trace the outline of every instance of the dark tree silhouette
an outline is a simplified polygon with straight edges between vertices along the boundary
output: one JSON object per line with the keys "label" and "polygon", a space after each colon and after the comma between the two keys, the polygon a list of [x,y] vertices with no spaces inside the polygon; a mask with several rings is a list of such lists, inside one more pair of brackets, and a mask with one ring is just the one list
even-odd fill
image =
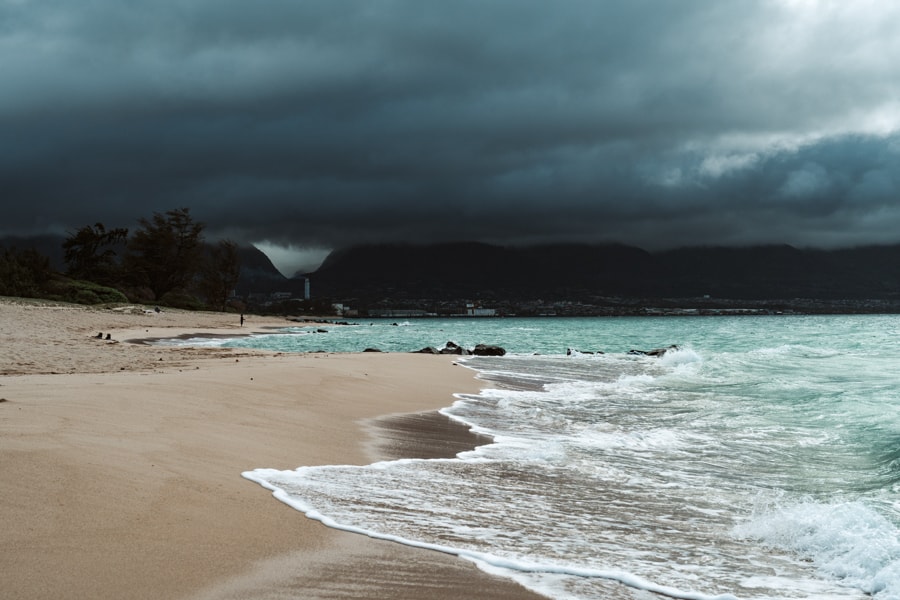
{"label": "dark tree silhouette", "polygon": [[154,294],[154,298],[158,300],[169,292],[186,288],[198,271],[202,254],[202,233],[204,225],[193,220],[187,208],[169,210],[165,214],[155,213],[151,219],[141,218],[139,222],[141,228],[134,233],[128,243],[125,264],[135,283],[146,287]]}
{"label": "dark tree silhouette", "polygon": [[103,223],[97,223],[93,226],[88,225],[77,230],[74,234],[70,234],[63,243],[64,257],[67,264],[67,274],[72,277],[107,284],[115,283],[119,276],[119,269],[116,248],[123,246],[128,234],[128,228],[118,228],[107,231]]}
{"label": "dark tree silhouette", "polygon": [[52,275],[49,258],[32,249],[27,249],[20,251],[13,248],[3,250],[0,254],[0,295],[9,296],[32,297],[40,297],[42,289]]}
{"label": "dark tree silhouette", "polygon": [[238,282],[241,267],[237,244],[230,240],[222,240],[216,245],[211,247],[202,265],[198,284],[199,290],[210,307],[224,312],[226,310],[227,302]]}

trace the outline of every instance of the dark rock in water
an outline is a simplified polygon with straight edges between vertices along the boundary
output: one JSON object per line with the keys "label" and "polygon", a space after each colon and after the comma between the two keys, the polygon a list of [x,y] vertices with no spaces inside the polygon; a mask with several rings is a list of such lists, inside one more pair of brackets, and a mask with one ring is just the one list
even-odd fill
{"label": "dark rock in water", "polygon": [[316,330],[318,334],[319,333],[328,333],[328,330],[320,328]]}
{"label": "dark rock in water", "polygon": [[375,348],[367,348],[362,351],[364,352],[382,352],[382,350]]}
{"label": "dark rock in water", "polygon": [[653,356],[660,357],[667,353],[670,350],[675,350],[678,348],[676,345],[672,345],[667,348],[659,348],[651,350],[646,353],[649,356]]}
{"label": "dark rock in water", "polygon": [[[598,351],[594,352],[590,351],[582,351],[570,348],[567,348],[567,353],[566,351],[567,356],[571,356],[573,354],[578,354],[591,355],[596,354],[601,355],[605,353],[602,351]],[[639,351],[631,351],[634,352],[641,352]]]}
{"label": "dark rock in water", "polygon": [[429,346],[413,352],[414,353],[432,354],[436,355],[441,353],[438,349]]}
{"label": "dark rock in water", "polygon": [[439,351],[439,354],[446,355],[471,355],[470,351],[452,342],[448,342],[444,348]]}
{"label": "dark rock in water", "polygon": [[472,354],[466,349],[460,346],[452,341],[448,341],[443,349],[439,350],[439,354],[466,355]]}
{"label": "dark rock in water", "polygon": [[627,354],[634,355],[644,355],[649,356],[660,357],[670,350],[677,350],[678,346],[673,344],[668,347],[664,348],[658,348],[647,351],[637,350],[632,349]]}
{"label": "dark rock in water", "polygon": [[477,356],[502,356],[506,354],[506,350],[498,345],[477,344],[471,353]]}

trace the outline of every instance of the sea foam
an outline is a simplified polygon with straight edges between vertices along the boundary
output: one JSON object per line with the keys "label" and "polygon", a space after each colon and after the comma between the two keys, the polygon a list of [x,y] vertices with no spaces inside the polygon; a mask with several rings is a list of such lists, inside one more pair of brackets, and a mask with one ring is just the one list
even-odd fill
{"label": "sea foam", "polygon": [[[460,548],[448,545],[424,542],[366,528],[345,524],[321,512],[308,502],[285,490],[291,481],[301,480],[308,474],[317,470],[326,470],[334,467],[306,467],[291,471],[282,471],[271,469],[260,469],[244,472],[242,476],[272,491],[276,498],[303,513],[309,518],[318,521],[331,528],[365,535],[370,537],[449,554],[471,561],[483,570],[495,574],[505,574],[528,586],[530,581],[514,574],[551,574],[590,579],[606,579],[619,582],[635,589],[647,591],[678,599],[689,600],[737,600],[736,596],[729,594],[712,595],[691,590],[685,590],[649,581],[635,574],[620,570],[588,568],[562,564],[543,563],[496,555],[492,553]],[[385,466],[391,463],[379,464]]]}
{"label": "sea foam", "polygon": [[770,508],[735,528],[735,535],[750,539],[756,539],[773,548],[790,551],[813,563],[820,574],[840,580],[844,585],[854,587],[880,600],[900,600],[900,531],[883,516],[872,508],[859,501],[830,504],[808,501],[790,506]]}

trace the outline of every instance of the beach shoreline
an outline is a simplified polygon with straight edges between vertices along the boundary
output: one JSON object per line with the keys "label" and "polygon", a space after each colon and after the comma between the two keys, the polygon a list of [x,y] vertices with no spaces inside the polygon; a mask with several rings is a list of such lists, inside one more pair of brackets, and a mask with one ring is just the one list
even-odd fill
{"label": "beach shoreline", "polygon": [[433,455],[481,442],[464,429],[443,428],[436,410],[453,403],[452,394],[478,391],[473,372],[454,364],[452,357],[409,354],[292,354],[211,348],[161,347],[124,341],[194,334],[246,334],[291,324],[283,319],[250,315],[242,328],[234,314],[92,308],[0,298],[0,331],[5,351],[0,361],[0,495],[6,526],[0,542],[0,577],[10,598],[186,598],[197,599],[305,597],[354,598],[456,598],[477,592],[480,598],[539,598],[513,582],[486,574],[458,558],[328,529],[274,499],[269,491],[241,477],[241,472],[262,467],[285,469],[324,464],[359,464],[421,452]]}

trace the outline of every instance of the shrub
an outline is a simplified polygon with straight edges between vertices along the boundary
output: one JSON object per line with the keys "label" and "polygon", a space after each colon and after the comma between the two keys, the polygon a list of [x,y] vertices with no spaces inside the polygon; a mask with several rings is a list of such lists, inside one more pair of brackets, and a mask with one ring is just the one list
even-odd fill
{"label": "shrub", "polygon": [[206,308],[203,302],[196,297],[182,290],[176,290],[165,293],[159,300],[159,304],[170,307],[188,310],[203,310]]}
{"label": "shrub", "polygon": [[66,300],[74,303],[90,305],[101,303],[100,299],[93,291],[86,289],[72,289],[67,296]]}
{"label": "shrub", "polygon": [[116,303],[127,303],[127,298],[119,290],[91,282],[80,280],[74,280],[58,277],[47,284],[47,292],[53,299],[86,305]]}

